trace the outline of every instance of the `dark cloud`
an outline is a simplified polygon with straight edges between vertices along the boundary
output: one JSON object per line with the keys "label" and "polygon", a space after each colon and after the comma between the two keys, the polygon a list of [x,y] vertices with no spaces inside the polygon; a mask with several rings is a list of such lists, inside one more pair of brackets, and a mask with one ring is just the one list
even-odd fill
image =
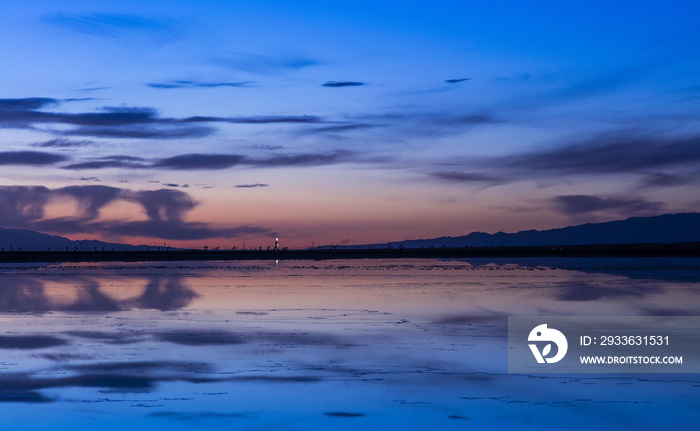
{"label": "dark cloud", "polygon": [[[76,126],[71,128],[41,129],[60,136],[78,136],[110,138],[161,139],[201,138],[211,134],[216,130],[209,125],[192,123],[215,123],[220,122],[238,124],[289,124],[326,123],[324,119],[313,115],[291,116],[214,117],[208,116],[194,116],[180,119],[160,117],[155,109],[147,107],[103,107],[96,112],[80,113],[67,113],[40,111],[39,108],[72,100],[30,98],[32,99],[0,99],[0,127],[8,128],[35,129],[37,124]],[[70,141],[64,138],[57,138],[36,146],[65,148],[89,145],[89,141]]]}
{"label": "dark cloud", "polygon": [[700,172],[696,172],[688,175],[676,174],[672,174],[661,172],[649,174],[639,182],[639,186],[643,188],[659,188],[680,186],[700,180]]}
{"label": "dark cloud", "polygon": [[117,127],[80,127],[72,130],[64,131],[52,131],[55,133],[70,136],[84,136],[108,138],[160,139],[171,139],[202,138],[210,135],[215,131],[213,128],[204,126],[186,126],[175,123],[176,124],[145,125],[141,125]]}
{"label": "dark cloud", "polygon": [[355,157],[354,153],[348,151],[339,150],[329,153],[318,153],[296,154],[277,155],[261,159],[250,159],[247,164],[260,167],[282,167],[305,166],[312,166],[327,165],[352,161]]}
{"label": "dark cloud", "polygon": [[[429,175],[456,182],[469,182],[490,181],[504,183],[536,179],[555,180],[573,176],[635,174],[641,177],[638,183],[638,187],[671,187],[700,182],[700,136],[673,137],[653,135],[636,132],[623,131],[594,136],[571,143],[555,144],[543,149],[488,158],[476,158],[460,160],[452,159],[448,164],[455,167],[448,171],[427,172]],[[608,202],[599,202],[596,204],[614,206],[622,203],[613,200]],[[497,177],[493,176],[492,172],[498,172]],[[629,203],[630,207],[634,207],[634,203]],[[668,173],[669,169],[677,172]],[[652,208],[659,203],[653,203]]]}
{"label": "dark cloud", "polygon": [[533,171],[543,171],[566,174],[580,174],[644,172],[648,170],[669,167],[695,165],[700,163],[700,136],[673,138],[675,137],[651,137],[632,132],[627,134],[623,132],[598,136],[576,143],[530,153],[520,154],[494,160],[494,164],[507,168],[517,168],[524,167]]}
{"label": "dark cloud", "polygon": [[59,154],[31,151],[10,151],[6,152],[0,152],[0,165],[24,165],[35,166],[50,165],[67,160],[67,157]]}
{"label": "dark cloud", "polygon": [[160,89],[171,89],[194,88],[206,88],[229,87],[248,87],[251,83],[250,81],[236,82],[207,82],[199,81],[179,80],[174,81],[169,81],[161,83],[150,83],[146,84],[148,87]]}
{"label": "dark cloud", "polygon": [[[186,214],[198,204],[189,195],[181,191],[170,189],[135,191],[105,186],[92,185],[90,186],[71,186],[52,190],[45,187],[33,186],[0,186],[0,225],[7,227],[63,234],[86,233],[121,236],[139,236],[153,238],[180,240],[202,239],[222,237],[232,237],[251,234],[271,234],[269,230],[253,226],[225,227],[216,227],[203,223],[182,221]],[[110,203],[119,200],[135,202],[143,208],[149,220],[134,221],[116,220],[98,220],[100,209]],[[76,200],[80,209],[79,214],[68,217],[44,218],[44,208],[51,199],[64,199],[68,197]]]}
{"label": "dark cloud", "polygon": [[149,220],[145,221],[122,222],[116,223],[97,223],[85,226],[84,229],[94,232],[102,232],[115,235],[136,236],[174,240],[188,240],[218,238],[223,237],[230,238],[254,234],[269,235],[273,234],[270,230],[253,226],[243,226],[232,228],[223,228],[213,227],[205,223],[174,221],[157,221]]}
{"label": "dark cloud", "polygon": [[158,168],[184,170],[207,169],[224,169],[241,164],[247,157],[241,155],[213,154],[184,154],[160,160],[154,163],[152,167]]}
{"label": "dark cloud", "polygon": [[139,157],[124,155],[112,155],[110,156],[101,157],[88,162],[73,163],[73,164],[63,166],[63,169],[77,170],[88,169],[122,168],[145,168],[150,166],[145,159]]}
{"label": "dark cloud", "polygon": [[342,418],[353,418],[362,417],[366,415],[362,413],[352,412],[333,411],[331,412],[326,412],[323,414],[329,417]]}
{"label": "dark cloud", "polygon": [[99,217],[99,211],[102,207],[116,199],[124,191],[121,189],[107,186],[95,185],[89,186],[69,186],[54,190],[56,194],[69,196],[75,199],[78,203],[78,210],[80,213],[78,217],[89,219],[93,219]]}
{"label": "dark cloud", "polygon": [[40,219],[44,216],[44,208],[52,196],[52,191],[46,187],[40,186],[0,186],[0,225],[5,227],[24,223]]}
{"label": "dark cloud", "polygon": [[178,122],[185,123],[218,122],[223,122],[237,124],[265,124],[288,123],[300,123],[304,124],[309,123],[326,123],[327,121],[320,117],[309,115],[305,115],[301,116],[263,116],[241,117],[225,117],[197,116],[185,118]]}
{"label": "dark cloud", "polygon": [[[18,99],[0,99],[0,111],[20,111],[36,110],[48,106],[57,105],[61,103],[58,99],[48,98],[22,98]],[[4,113],[0,112],[0,119]]]}
{"label": "dark cloud", "polygon": [[34,143],[32,146],[42,148],[76,148],[90,146],[95,146],[97,145],[94,141],[84,140],[79,141],[62,138],[55,138],[47,141]]}
{"label": "dark cloud", "polygon": [[600,211],[619,213],[627,215],[644,214],[648,215],[658,213],[664,206],[663,202],[652,201],[642,198],[612,197],[603,197],[587,195],[563,195],[553,197],[552,201],[556,209],[560,212],[567,215],[577,215]]}
{"label": "dark cloud", "polygon": [[97,161],[76,163],[64,166],[63,169],[78,170],[98,169],[115,168],[140,168],[145,166],[141,164],[137,164],[129,162],[114,160],[100,160],[102,161]]}
{"label": "dark cloud", "polygon": [[236,188],[251,188],[268,187],[268,184],[254,183],[256,184],[240,184],[233,186]]}
{"label": "dark cloud", "polygon": [[193,209],[198,204],[189,195],[181,191],[165,189],[132,192],[128,191],[123,192],[122,196],[126,199],[134,201],[142,205],[146,211],[149,218],[153,221],[180,221],[186,213]]}
{"label": "dark cloud", "polygon": [[471,79],[472,78],[461,78],[459,79],[448,79],[444,81],[449,84],[454,84],[467,81]]}
{"label": "dark cloud", "polygon": [[179,155],[154,161],[149,163],[140,158],[125,158],[121,156],[109,156],[97,160],[70,164],[63,167],[64,169],[77,170],[113,168],[150,168],[174,170],[216,170],[230,168],[235,166],[258,167],[295,167],[327,165],[354,161],[356,158],[354,153],[347,151],[337,150],[333,152],[322,153],[282,154],[259,158],[254,158],[237,154],[200,154],[196,153]]}
{"label": "dark cloud", "polygon": [[334,88],[345,87],[351,87],[362,86],[367,85],[363,82],[353,81],[329,81],[323,84],[321,86]]}

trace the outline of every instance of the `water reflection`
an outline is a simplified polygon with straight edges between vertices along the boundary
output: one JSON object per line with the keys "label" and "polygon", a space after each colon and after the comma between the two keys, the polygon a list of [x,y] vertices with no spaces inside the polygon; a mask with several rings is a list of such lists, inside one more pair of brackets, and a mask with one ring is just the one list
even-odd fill
{"label": "water reflection", "polygon": [[[700,314],[700,260],[678,262],[672,267],[662,260],[588,262],[573,262],[449,261],[230,262],[57,265],[2,269],[0,292],[0,354],[0,409],[8,429],[46,429],[46,423],[57,429],[93,429],[97,420],[107,429],[179,429],[206,428],[245,429],[463,429],[465,425],[479,429],[560,429],[563,422],[571,429],[634,429],[686,428],[697,420],[699,380],[693,375],[633,376],[533,376],[506,373],[505,323],[508,315],[587,315]],[[655,277],[641,278],[639,267]]]}
{"label": "water reflection", "polygon": [[[55,286],[57,280],[48,280],[28,275],[19,277],[15,276],[3,276],[0,292],[0,311],[6,312],[49,311],[106,312],[138,309],[174,310],[186,307],[197,295],[192,289],[183,284],[183,280],[179,278],[152,277],[147,280],[142,293],[135,298],[117,299],[105,292],[107,287],[98,279],[83,277],[65,277],[60,280],[59,288]],[[129,282],[136,286],[143,284],[143,280],[135,279]],[[47,284],[53,287],[50,293]]]}

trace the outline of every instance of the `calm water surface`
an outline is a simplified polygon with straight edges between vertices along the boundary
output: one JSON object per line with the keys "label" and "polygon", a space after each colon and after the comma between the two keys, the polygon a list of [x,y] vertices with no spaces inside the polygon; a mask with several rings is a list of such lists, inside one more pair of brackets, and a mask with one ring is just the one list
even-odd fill
{"label": "calm water surface", "polygon": [[0,410],[3,430],[95,429],[106,430],[170,429],[285,430],[529,429],[536,430],[642,429],[694,429],[700,419],[700,374],[592,375],[528,375],[507,373],[506,326],[508,315],[700,315],[700,259],[615,259],[501,259],[457,261],[423,260],[355,260],[343,261],[111,263],[40,265],[0,264]]}

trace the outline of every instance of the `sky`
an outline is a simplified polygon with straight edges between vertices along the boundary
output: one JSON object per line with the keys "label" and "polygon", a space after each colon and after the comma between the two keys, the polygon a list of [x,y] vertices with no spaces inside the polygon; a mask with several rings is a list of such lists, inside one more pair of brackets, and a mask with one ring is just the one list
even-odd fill
{"label": "sky", "polygon": [[180,1],[47,1],[2,2],[0,30],[0,227],[38,231],[78,239],[188,247],[267,247],[279,236],[282,247],[299,248],[329,244],[362,244],[489,232],[555,228],[577,224],[700,210],[700,34],[698,2],[603,1],[533,2],[511,1]]}

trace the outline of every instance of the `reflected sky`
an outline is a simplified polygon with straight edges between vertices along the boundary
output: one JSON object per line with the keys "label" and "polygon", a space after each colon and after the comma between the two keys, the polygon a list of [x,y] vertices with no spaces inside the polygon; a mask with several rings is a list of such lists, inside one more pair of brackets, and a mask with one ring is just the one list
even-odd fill
{"label": "reflected sky", "polygon": [[[698,419],[700,379],[697,375],[613,375],[541,376],[507,374],[506,327],[507,315],[700,315],[700,259],[560,260],[548,262],[397,260],[254,262],[106,263],[0,266],[0,410],[9,429],[93,429],[98,422],[101,429],[193,429],[217,427],[228,429],[485,429],[560,429],[562,420],[572,429],[656,429],[674,426],[684,428]],[[635,267],[657,275],[644,279]]]}

